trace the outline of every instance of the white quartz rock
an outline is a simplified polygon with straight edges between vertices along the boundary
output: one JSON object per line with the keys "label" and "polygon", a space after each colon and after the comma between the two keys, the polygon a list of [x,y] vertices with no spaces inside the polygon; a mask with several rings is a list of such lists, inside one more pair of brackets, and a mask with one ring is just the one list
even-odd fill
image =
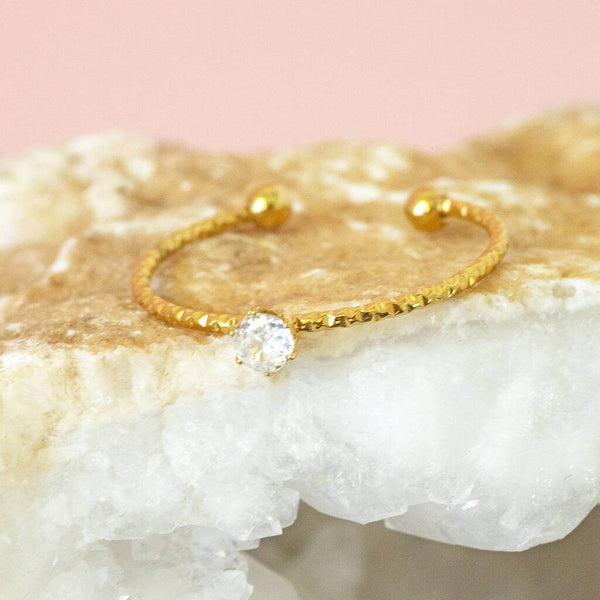
{"label": "white quartz rock", "polygon": [[[600,317],[600,270],[588,224],[600,221],[593,176],[581,166],[576,180],[555,191],[533,170],[528,180],[496,157],[502,141],[478,167],[468,153],[428,159],[389,145],[339,145],[250,158],[200,156],[127,137],[103,136],[0,165],[0,205],[8,216],[3,226],[0,373],[2,428],[0,463],[0,599],[149,600],[160,597],[242,600],[252,592],[240,551],[255,546],[260,539],[279,534],[294,521],[300,498],[324,513],[363,523],[385,519],[389,527],[438,540],[484,549],[521,550],[563,537],[600,501]],[[189,293],[203,300],[214,286],[237,302],[233,265],[245,264],[250,274],[243,289],[257,301],[269,290],[301,311],[313,310],[331,285],[362,301],[397,285],[386,274],[397,259],[378,265],[399,245],[413,281],[433,263],[449,270],[449,242],[463,261],[483,243],[458,225],[442,243],[421,242],[403,225],[388,222],[410,188],[427,178],[443,189],[503,211],[515,241],[504,267],[471,292],[411,315],[354,328],[298,336],[298,359],[270,378],[236,365],[232,338],[190,333],[161,323],[134,305],[127,284],[135,257],[161,234],[219,209],[209,201],[223,186],[232,206],[243,202],[241,190],[258,178],[286,178],[296,204],[298,222],[284,234],[236,233],[186,254],[161,284],[173,295]],[[319,216],[342,214],[338,239],[307,224],[306,210],[318,211],[325,202],[339,203]],[[297,258],[300,275],[286,265],[288,239],[331,260]],[[569,224],[556,232],[564,242],[546,250],[548,223],[540,215]],[[352,270],[344,270],[354,236],[367,243]],[[366,165],[391,173],[387,180],[364,183]],[[380,276],[373,289],[357,288],[357,279]],[[280,281],[263,283],[281,262]],[[588,207],[585,220],[571,206]],[[374,240],[387,248],[380,257]],[[208,264],[212,279],[199,272]],[[230,262],[216,260],[229,250]],[[346,254],[334,253],[345,242]]]}
{"label": "white quartz rock", "polygon": [[411,333],[387,326],[388,338],[367,335],[339,357],[333,347],[326,348],[335,356],[321,364],[305,364],[304,383],[289,391],[286,426],[281,426],[283,445],[292,449],[294,461],[303,465],[295,483],[303,499],[320,511],[363,523],[387,517],[389,526],[434,539],[486,549],[519,550],[562,537],[572,530],[599,501],[600,439],[599,371],[590,371],[589,364],[600,364],[600,321],[597,310],[582,310],[574,314],[559,312],[545,317],[506,315],[506,319],[444,326],[441,308],[434,308],[420,316],[429,325]]}

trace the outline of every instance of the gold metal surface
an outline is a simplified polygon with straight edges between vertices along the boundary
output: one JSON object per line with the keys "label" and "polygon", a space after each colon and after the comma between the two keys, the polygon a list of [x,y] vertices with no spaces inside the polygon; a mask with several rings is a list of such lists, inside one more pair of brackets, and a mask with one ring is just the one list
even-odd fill
{"label": "gold metal surface", "polygon": [[[329,312],[313,312],[295,316],[290,320],[294,331],[316,331],[323,328],[348,327],[357,323],[366,323],[404,314],[451,297],[467,289],[489,274],[502,261],[508,246],[508,235],[503,223],[492,213],[479,206],[452,199],[434,189],[419,189],[412,193],[405,206],[406,215],[414,226],[424,231],[434,231],[443,226],[446,218],[453,217],[467,221],[486,229],[490,237],[488,245],[477,259],[464,269],[439,282],[384,301],[346,307]],[[291,210],[278,187],[270,185],[259,188],[250,195],[248,206],[243,210],[219,215],[177,231],[162,239],[157,246],[148,252],[136,266],[132,278],[132,289],[134,297],[143,308],[160,319],[176,325],[214,333],[231,334],[244,316],[212,313],[176,305],[156,295],[151,288],[151,281],[154,273],[163,261],[187,244],[217,235],[242,223],[253,222],[262,229],[275,229],[289,217]]]}

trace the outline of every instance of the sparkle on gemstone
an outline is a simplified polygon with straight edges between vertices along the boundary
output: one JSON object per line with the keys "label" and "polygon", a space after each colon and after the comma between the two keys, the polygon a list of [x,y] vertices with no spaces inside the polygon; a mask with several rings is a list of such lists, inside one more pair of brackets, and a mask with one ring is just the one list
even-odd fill
{"label": "sparkle on gemstone", "polygon": [[282,319],[272,314],[260,312],[246,316],[235,329],[234,338],[237,354],[237,359],[243,364],[257,371],[268,374],[277,372],[287,363],[294,350],[295,340],[292,332]]}

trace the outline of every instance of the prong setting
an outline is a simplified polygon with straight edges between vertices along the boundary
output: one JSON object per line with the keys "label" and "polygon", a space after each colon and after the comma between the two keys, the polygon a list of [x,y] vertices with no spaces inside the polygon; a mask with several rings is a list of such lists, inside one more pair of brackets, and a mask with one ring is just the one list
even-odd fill
{"label": "prong setting", "polygon": [[236,346],[236,361],[266,375],[272,375],[282,369],[288,361],[295,356],[295,348],[296,338],[294,328],[284,319],[277,315],[255,307],[240,322],[234,331],[234,342]]}

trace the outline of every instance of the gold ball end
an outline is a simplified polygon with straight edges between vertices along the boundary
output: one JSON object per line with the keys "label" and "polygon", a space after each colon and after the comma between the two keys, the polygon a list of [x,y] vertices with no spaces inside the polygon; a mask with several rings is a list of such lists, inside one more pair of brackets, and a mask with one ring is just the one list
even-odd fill
{"label": "gold ball end", "polygon": [[433,189],[418,189],[413,192],[405,203],[405,214],[412,224],[418,229],[424,231],[435,231],[443,227],[445,214],[444,205],[444,201],[447,199],[445,195]]}
{"label": "gold ball end", "polygon": [[273,185],[267,185],[260,187],[250,194],[248,206],[248,210],[252,218],[258,227],[267,230],[275,229],[287,220],[291,213],[291,207],[280,187]]}

